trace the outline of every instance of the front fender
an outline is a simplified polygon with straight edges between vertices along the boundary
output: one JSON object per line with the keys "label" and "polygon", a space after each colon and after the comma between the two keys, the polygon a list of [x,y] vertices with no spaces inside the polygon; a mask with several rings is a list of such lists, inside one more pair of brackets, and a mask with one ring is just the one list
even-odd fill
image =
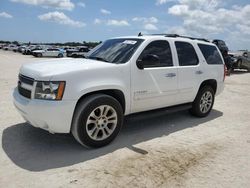
{"label": "front fender", "polygon": [[90,93],[94,93],[98,92],[102,93],[102,91],[113,90],[117,90],[123,93],[125,100],[125,115],[130,113],[130,94],[126,88],[119,86],[121,85],[108,84],[104,84],[102,85],[87,87],[86,89],[80,90],[77,97],[77,101],[81,99],[84,95],[86,95]]}

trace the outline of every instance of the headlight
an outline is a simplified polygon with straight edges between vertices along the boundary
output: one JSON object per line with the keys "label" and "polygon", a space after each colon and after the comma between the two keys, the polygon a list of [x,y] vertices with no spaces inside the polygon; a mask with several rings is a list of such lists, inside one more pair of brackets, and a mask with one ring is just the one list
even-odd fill
{"label": "headlight", "polygon": [[35,99],[53,100],[62,100],[63,95],[65,87],[65,85],[66,85],[64,81],[38,81],[36,85],[35,94]]}

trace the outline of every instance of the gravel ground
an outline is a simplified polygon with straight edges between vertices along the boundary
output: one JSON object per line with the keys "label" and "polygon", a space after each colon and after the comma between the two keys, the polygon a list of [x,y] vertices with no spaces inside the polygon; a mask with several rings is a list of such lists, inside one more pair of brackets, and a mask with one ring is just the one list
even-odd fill
{"label": "gravel ground", "polygon": [[35,61],[35,58],[10,52],[0,51],[0,134],[1,138],[0,161],[0,187],[90,187],[195,187],[237,187],[246,188],[250,187],[250,77],[250,73],[239,71],[226,79],[226,86],[224,92],[216,98],[214,109],[208,117],[201,119],[190,116],[187,110],[175,113],[168,113],[161,111],[154,113],[145,113],[127,118],[119,137],[111,144],[104,148],[92,150],[83,148],[69,135],[53,135],[25,123],[12,104],[12,89],[16,86],[18,71],[22,64]]}

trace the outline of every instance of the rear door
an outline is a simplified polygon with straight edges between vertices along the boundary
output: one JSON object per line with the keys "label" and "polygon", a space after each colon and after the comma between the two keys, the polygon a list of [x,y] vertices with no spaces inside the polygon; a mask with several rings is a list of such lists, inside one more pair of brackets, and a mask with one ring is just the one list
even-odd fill
{"label": "rear door", "polygon": [[45,55],[43,56],[51,56],[52,52],[53,49],[48,49],[46,50],[45,51]]}
{"label": "rear door", "polygon": [[53,55],[53,57],[57,57],[60,51],[59,49],[53,49],[52,57]]}
{"label": "rear door", "polygon": [[200,83],[203,78],[204,71],[197,54],[195,48],[192,43],[181,41],[175,41],[176,52],[179,65],[178,68],[178,77],[179,75],[178,84],[178,92],[179,90],[177,101],[178,104],[190,102],[192,102],[196,96]]}

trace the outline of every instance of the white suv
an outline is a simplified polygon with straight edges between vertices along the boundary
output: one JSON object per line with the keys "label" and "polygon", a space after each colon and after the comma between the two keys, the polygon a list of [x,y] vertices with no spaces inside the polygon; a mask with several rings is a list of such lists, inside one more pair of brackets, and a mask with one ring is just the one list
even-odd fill
{"label": "white suv", "polygon": [[104,42],[91,51],[86,59],[57,59],[23,65],[20,70],[18,86],[13,93],[14,103],[16,107],[25,120],[34,126],[47,130],[52,133],[71,133],[80,144],[90,147],[101,147],[111,142],[118,134],[122,126],[124,116],[134,113],[185,104],[190,104],[190,113],[201,118],[207,116],[212,108],[215,96],[222,92],[224,87],[225,71],[223,59],[217,47],[212,43],[199,39],[182,37],[177,35],[150,35],[146,36],[138,35],[138,36],[114,38]]}

